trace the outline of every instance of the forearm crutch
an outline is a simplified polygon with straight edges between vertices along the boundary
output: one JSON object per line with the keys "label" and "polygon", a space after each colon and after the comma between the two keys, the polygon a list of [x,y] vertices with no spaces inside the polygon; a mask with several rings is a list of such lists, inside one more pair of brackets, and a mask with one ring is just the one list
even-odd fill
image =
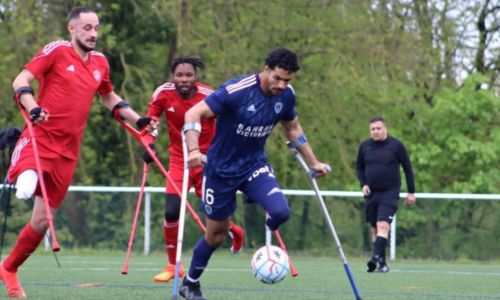
{"label": "forearm crutch", "polygon": [[137,224],[138,219],[141,207],[144,191],[145,185],[147,180],[148,164],[144,162],[143,169],[143,175],[140,189],[138,197],[135,211],[129,239],[127,252],[124,264],[121,272],[124,276],[128,274],[128,265],[130,256],[134,241]]}
{"label": "forearm crutch", "polygon": [[48,221],[50,233],[52,240],[52,249],[55,253],[60,250],[59,244],[57,240],[53,222],[53,217],[50,209],[48,197],[42,171],[41,163],[38,150],[34,132],[32,123],[25,110],[19,102],[19,99],[15,99],[20,108],[21,113],[25,122],[27,126],[30,137],[32,144],[35,161],[39,183],[41,189],[42,195],[45,211],[47,221]]}
{"label": "forearm crutch", "polygon": [[182,143],[184,166],[183,179],[182,186],[181,201],[179,219],[179,224],[177,241],[176,256],[176,261],[174,275],[174,282],[172,292],[172,300],[178,300],[179,284],[179,275],[181,263],[183,240],[184,235],[185,219],[185,211],[188,203],[187,198],[188,188],[189,174],[188,157],[188,153],[185,134],[183,129],[182,131]]}
{"label": "forearm crutch", "polygon": [[294,277],[298,276],[298,273],[289,255],[288,254],[285,243],[284,243],[278,230],[271,231],[268,227],[269,226],[265,226],[266,230],[266,245],[271,245],[271,242],[272,234],[274,234],[280,248],[288,255],[289,261],[290,272],[293,278]]}
{"label": "forearm crutch", "polygon": [[316,171],[310,169],[305,161],[301,155],[295,147],[290,146],[290,143],[288,143],[289,148],[292,152],[299,163],[305,172],[308,180],[316,195],[322,209],[323,214],[331,232],[336,245],[336,248],[338,252],[351,286],[356,299],[361,300],[361,295],[353,276],[349,265],[347,260],[344,254],[341,244],[331,219],[329,215],[328,210],[325,204],[322,196],[320,192],[315,178],[317,174]]}
{"label": "forearm crutch", "polygon": [[[139,141],[149,154],[153,160],[155,164],[160,170],[163,175],[168,181],[174,189],[177,195],[182,196],[182,194],[179,190],[177,186],[159,160],[157,156],[153,150],[149,146],[153,140],[147,138],[148,133],[144,132],[140,132],[132,126],[124,121],[119,115],[119,111],[116,109],[114,117],[120,124],[126,130]],[[186,206],[193,218],[200,228],[205,234],[206,228],[202,221],[188,202],[187,201]]]}

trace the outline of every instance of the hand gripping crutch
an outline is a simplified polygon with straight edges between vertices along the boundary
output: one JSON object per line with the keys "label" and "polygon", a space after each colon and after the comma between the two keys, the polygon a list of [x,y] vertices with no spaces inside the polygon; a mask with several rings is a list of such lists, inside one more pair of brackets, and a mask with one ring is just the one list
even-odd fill
{"label": "hand gripping crutch", "polygon": [[307,175],[308,180],[316,195],[320,203],[323,213],[333,237],[338,252],[342,262],[355,296],[357,300],[361,300],[362,298],[353,276],[349,265],[347,260],[345,256],[340,242],[324,201],[320,192],[315,178],[317,174],[316,171],[310,169],[305,161],[296,148],[290,146],[290,143],[288,143],[289,148],[292,152],[303,169]]}
{"label": "hand gripping crutch", "polygon": [[[285,243],[284,243],[278,230],[271,231],[268,227],[267,225],[265,226],[266,230],[266,245],[271,245],[272,233],[273,233],[277,241],[280,248],[288,255],[288,254]],[[290,272],[293,278],[294,277],[298,276],[298,273],[290,257],[289,255],[289,261]]]}
{"label": "hand gripping crutch", "polygon": [[131,252],[133,246],[137,223],[141,207],[144,191],[145,185],[147,180],[148,164],[144,162],[143,169],[143,175],[140,189],[138,197],[135,211],[129,239],[127,252],[124,264],[121,272],[124,276],[128,274],[128,265]]}
{"label": "hand gripping crutch", "polygon": [[179,219],[179,224],[177,242],[176,256],[176,260],[174,276],[174,282],[172,292],[172,300],[178,300],[179,284],[179,275],[181,263],[182,250],[184,233],[185,221],[185,212],[187,204],[188,185],[189,177],[188,153],[185,134],[182,129],[182,143],[184,166],[181,200]]}
{"label": "hand gripping crutch", "polygon": [[52,241],[52,249],[54,253],[60,250],[59,244],[57,240],[53,222],[53,217],[50,209],[48,197],[42,171],[41,163],[38,150],[32,123],[25,110],[19,102],[19,99],[15,99],[20,108],[21,113],[25,122],[27,126],[30,137],[32,144],[37,172],[39,183],[41,189],[42,195],[45,211],[46,216],[49,226],[50,234]]}
{"label": "hand gripping crutch", "polygon": [[[121,126],[129,132],[133,137],[137,139],[146,150],[149,154],[153,160],[155,164],[159,169],[165,178],[169,181],[177,195],[182,196],[182,195],[177,186],[159,160],[155,152],[149,147],[152,142],[152,139],[146,131],[140,132],[132,126],[124,121],[119,115],[119,111],[115,110],[114,118],[119,122]],[[186,206],[195,221],[203,232],[206,232],[206,228],[202,221],[188,202],[187,201]]]}

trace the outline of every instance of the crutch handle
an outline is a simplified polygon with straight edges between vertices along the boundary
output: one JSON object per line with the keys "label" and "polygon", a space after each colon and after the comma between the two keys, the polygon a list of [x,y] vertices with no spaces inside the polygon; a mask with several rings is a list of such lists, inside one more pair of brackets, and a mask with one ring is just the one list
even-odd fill
{"label": "crutch handle", "polygon": [[[315,170],[309,169],[311,170],[307,171],[308,176],[310,179],[314,179],[314,178],[318,177],[318,172]],[[327,173],[331,172],[331,167],[328,165],[327,164],[324,171]]]}

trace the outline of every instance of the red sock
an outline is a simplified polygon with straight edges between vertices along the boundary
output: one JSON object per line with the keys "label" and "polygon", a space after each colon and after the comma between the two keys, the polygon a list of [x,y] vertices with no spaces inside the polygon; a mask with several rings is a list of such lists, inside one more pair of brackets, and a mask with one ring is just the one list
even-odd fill
{"label": "red sock", "polygon": [[9,255],[5,260],[3,264],[4,268],[9,272],[17,272],[19,266],[23,264],[28,258],[36,249],[44,237],[44,235],[37,232],[33,229],[29,222],[23,229],[19,235],[15,245]]}
{"label": "red sock", "polygon": [[176,261],[177,239],[179,222],[178,221],[172,222],[168,222],[164,219],[164,236],[165,244],[170,265],[175,265]]}

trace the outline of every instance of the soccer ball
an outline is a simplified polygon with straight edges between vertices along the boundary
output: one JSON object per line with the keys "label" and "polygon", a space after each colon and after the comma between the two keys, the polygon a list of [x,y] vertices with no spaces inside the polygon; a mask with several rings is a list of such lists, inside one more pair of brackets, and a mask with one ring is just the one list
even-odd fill
{"label": "soccer ball", "polygon": [[274,284],[279,282],[283,280],[286,276],[289,271],[289,259],[287,254],[280,248],[276,246],[271,245],[267,245],[258,249],[254,254],[251,261],[251,265],[254,276],[262,282],[268,284]]}

